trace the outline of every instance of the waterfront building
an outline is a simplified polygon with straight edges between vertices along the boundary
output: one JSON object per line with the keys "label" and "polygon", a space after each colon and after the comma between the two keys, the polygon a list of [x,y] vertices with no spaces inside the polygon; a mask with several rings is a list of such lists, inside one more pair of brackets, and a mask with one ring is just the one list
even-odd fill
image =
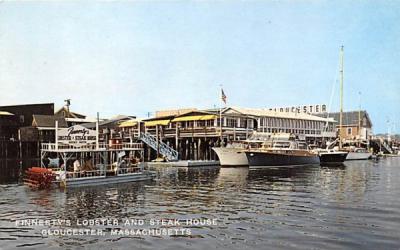
{"label": "waterfront building", "polygon": [[69,110],[69,105],[68,107],[64,106],[58,110],[59,111],[54,112],[54,104],[52,104],[51,109],[47,114],[35,113],[31,115],[30,120],[30,124],[20,128],[21,141],[32,142],[45,143],[54,143],[55,139],[55,123],[57,120],[59,128],[64,128],[72,126],[79,124],[97,121],[93,119],[89,119],[84,115],[73,112]]}
{"label": "waterfront building", "polygon": [[284,112],[288,113],[291,112],[300,113],[317,114],[326,113],[327,111],[327,105],[325,104],[313,104],[311,105],[306,105],[290,106],[274,108],[270,108],[267,110],[271,111],[280,112]]}
{"label": "waterfront building", "polygon": [[69,107],[69,105],[66,105],[64,106],[55,112],[54,111],[54,116],[59,117],[64,117],[68,125],[68,127],[80,124],[89,123],[95,123],[97,119],[89,118],[85,115],[71,111]]}
{"label": "waterfront building", "polygon": [[[252,117],[254,120],[251,126],[254,130],[259,132],[282,133],[291,133],[297,136],[299,139],[304,140],[310,143],[321,143],[325,139],[336,138],[335,126],[336,122],[333,118],[326,118],[308,114],[307,113],[287,112],[278,112],[265,109],[255,109],[232,107],[233,108],[228,108],[223,111],[223,115],[230,115],[235,114],[239,116],[239,119],[234,124],[241,122],[240,117]],[[229,118],[227,118],[227,126],[228,124]]]}
{"label": "waterfront building", "polygon": [[18,132],[19,128],[27,126],[31,126],[34,114],[49,115],[54,115],[54,103],[45,103],[43,104],[28,104],[5,106],[0,106],[0,140],[8,140],[12,139],[17,140],[18,138]]}
{"label": "waterfront building", "polygon": [[[348,141],[357,140],[370,140],[372,135],[372,122],[366,110],[361,111],[353,111],[343,112],[342,126],[341,133],[341,138]],[[340,112],[335,113],[328,113],[318,115],[324,117],[328,117],[332,118],[338,122],[340,118]],[[336,131],[339,131],[340,127],[339,122],[336,125]]]}
{"label": "waterfront building", "polygon": [[[129,132],[137,129],[132,122],[136,120],[136,116],[118,115],[109,119],[101,119],[98,124],[99,128],[99,136],[101,142],[105,142],[110,139],[121,140],[125,139],[130,142],[135,136]],[[86,123],[80,124],[89,129],[96,129],[96,122],[89,122],[91,123]]]}
{"label": "waterfront building", "polygon": [[27,126],[31,126],[34,114],[47,115],[54,115],[54,103],[44,103],[42,104],[28,104],[5,106],[0,106],[0,158],[15,158],[24,156],[33,157],[37,156],[37,143],[30,143],[22,142],[23,135],[20,130]]}
{"label": "waterfront building", "polygon": [[34,141],[52,143],[55,141],[55,124],[57,120],[59,128],[64,128],[68,127],[67,122],[64,117],[60,117],[52,115],[33,115],[32,127],[25,127],[21,128],[21,136],[24,141]]}
{"label": "waterfront building", "polygon": [[[141,134],[147,134],[153,136],[157,142],[163,143],[177,151],[178,151],[181,159],[215,159],[214,153],[210,148],[226,144],[231,141],[247,139],[250,134],[255,131],[262,132],[278,133],[282,132],[295,134],[298,138],[313,143],[321,144],[325,140],[331,139],[336,137],[335,126],[336,121],[331,118],[325,118],[302,113],[282,112],[277,112],[264,109],[254,109],[234,107],[228,107],[221,110],[217,109],[211,109],[201,110],[193,109],[162,111],[155,112],[159,116],[141,120],[130,121],[125,123],[121,123],[120,130],[126,132],[135,139],[139,139]],[[148,159],[153,158],[148,151]]]}

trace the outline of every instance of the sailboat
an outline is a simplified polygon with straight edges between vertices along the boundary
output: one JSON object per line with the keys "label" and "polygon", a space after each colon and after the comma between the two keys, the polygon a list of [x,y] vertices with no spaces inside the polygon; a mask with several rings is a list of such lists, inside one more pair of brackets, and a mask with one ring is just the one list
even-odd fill
{"label": "sailboat", "polygon": [[[327,145],[326,149],[319,149],[317,150],[321,165],[322,164],[338,164],[342,163],[347,159],[349,152],[340,150],[342,145],[341,144],[341,136],[340,134],[342,126],[342,122],[343,102],[343,49],[343,45],[341,48],[341,70],[340,68],[341,75],[340,88],[341,92],[340,101],[340,122],[339,139],[328,145]],[[339,149],[336,147],[334,147],[338,140],[339,140]]]}
{"label": "sailboat", "polygon": [[[367,149],[363,148],[358,148],[350,147],[349,149],[345,150],[342,146],[342,140],[341,136],[343,127],[343,94],[344,68],[343,64],[344,58],[344,48],[342,45],[341,50],[341,59],[340,64],[341,62],[340,75],[340,114],[339,118],[340,122],[339,129],[339,149],[341,150],[348,151],[347,155],[346,160],[364,160],[369,159],[372,155],[372,153],[368,152]],[[361,126],[360,125],[360,111],[359,114],[359,131]]]}

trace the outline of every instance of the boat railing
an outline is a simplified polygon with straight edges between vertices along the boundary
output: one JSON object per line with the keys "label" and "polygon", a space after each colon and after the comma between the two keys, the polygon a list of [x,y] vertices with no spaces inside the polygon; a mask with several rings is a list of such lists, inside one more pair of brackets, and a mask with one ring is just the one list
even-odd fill
{"label": "boat railing", "polygon": [[92,170],[88,171],[74,171],[70,172],[70,171],[65,172],[65,177],[63,178],[61,176],[63,173],[60,174],[61,179],[71,180],[72,179],[92,178],[98,178],[104,176],[105,178],[106,174],[106,171],[104,170]]}
{"label": "boat railing", "polygon": [[102,143],[104,144],[100,144],[102,148],[111,149],[119,149],[123,150],[130,149],[139,149],[137,150],[143,149],[143,143],[124,143],[114,144]]}
{"label": "boat railing", "polygon": [[65,180],[78,179],[86,179],[104,177],[108,175],[107,172],[112,175],[124,175],[136,173],[139,173],[143,171],[143,167],[139,166],[135,166],[133,167],[119,168],[115,170],[109,170],[103,169],[99,170],[81,171],[73,171],[59,172],[59,174],[60,180],[65,179]]}
{"label": "boat railing", "polygon": [[59,143],[57,148],[56,143],[42,143],[41,145],[41,149],[45,151],[80,151],[91,150],[89,151],[96,150],[139,150],[143,149],[143,145],[144,144],[140,143],[122,142],[124,143],[99,143],[99,147],[97,149],[96,144],[88,144],[76,146],[69,144],[63,144]]}
{"label": "boat railing", "polygon": [[117,175],[122,175],[135,173],[139,173],[143,171],[143,167],[137,166],[133,167],[119,168],[117,171]]}

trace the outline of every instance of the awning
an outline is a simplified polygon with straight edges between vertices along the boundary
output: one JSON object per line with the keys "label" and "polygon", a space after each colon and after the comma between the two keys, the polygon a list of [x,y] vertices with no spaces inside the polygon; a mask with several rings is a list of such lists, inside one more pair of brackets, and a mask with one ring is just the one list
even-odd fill
{"label": "awning", "polygon": [[146,127],[150,126],[163,125],[165,126],[169,124],[170,122],[170,120],[156,120],[152,121],[147,121],[145,122],[145,126],[148,126]]}
{"label": "awning", "polygon": [[15,115],[7,111],[0,111],[0,115],[5,116],[12,116]]}
{"label": "awning", "polygon": [[125,121],[120,124],[119,127],[132,127],[136,125],[137,125],[138,122],[135,120],[127,120],[129,121]]}
{"label": "awning", "polygon": [[172,122],[191,121],[206,120],[212,120],[218,117],[215,115],[197,115],[195,116],[188,116],[178,117],[172,120]]}

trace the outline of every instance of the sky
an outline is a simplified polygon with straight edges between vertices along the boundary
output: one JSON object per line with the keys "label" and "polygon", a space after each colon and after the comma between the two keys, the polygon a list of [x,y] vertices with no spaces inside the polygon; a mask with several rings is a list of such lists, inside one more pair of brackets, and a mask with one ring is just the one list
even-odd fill
{"label": "sky", "polygon": [[61,107],[67,98],[71,98],[71,110],[93,117],[100,111],[100,117],[110,117],[118,114],[133,115],[144,117],[158,110],[181,108],[212,108],[221,106],[220,89],[221,84],[227,97],[227,106],[263,108],[325,103],[333,111],[339,111],[339,48],[344,45],[344,111],[358,110],[360,106],[371,115],[374,133],[390,132],[400,133],[400,76],[399,72],[400,52],[400,1],[392,1],[239,1],[113,1],[97,2],[81,1],[59,2],[20,2],[0,1],[0,105],[8,105],[32,103],[55,103],[56,109]]}

